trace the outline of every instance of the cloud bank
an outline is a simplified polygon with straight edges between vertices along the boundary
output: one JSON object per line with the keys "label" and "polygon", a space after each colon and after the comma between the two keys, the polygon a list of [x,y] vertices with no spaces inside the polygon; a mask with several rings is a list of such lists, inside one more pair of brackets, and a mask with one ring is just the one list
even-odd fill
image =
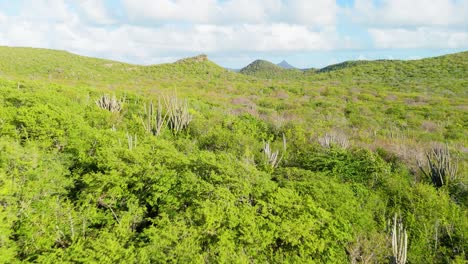
{"label": "cloud bank", "polygon": [[153,63],[193,53],[210,53],[219,57],[225,54],[242,56],[251,53],[302,53],[322,51],[347,50],[445,48],[468,48],[468,0],[435,0],[431,1],[415,0],[411,1],[401,0],[354,0],[350,5],[345,6],[334,0],[126,0],[119,1],[89,0],[23,0],[16,2],[16,7],[8,11],[9,3],[0,1],[0,45],[41,47],[68,50],[82,54],[141,63]]}

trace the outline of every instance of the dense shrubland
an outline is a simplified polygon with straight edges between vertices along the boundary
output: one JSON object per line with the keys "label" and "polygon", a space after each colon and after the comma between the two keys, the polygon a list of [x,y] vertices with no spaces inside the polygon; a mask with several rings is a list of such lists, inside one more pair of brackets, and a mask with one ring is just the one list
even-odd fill
{"label": "dense shrubland", "polygon": [[[417,93],[418,87],[409,85],[407,91],[375,81],[360,84],[358,80],[334,79],[327,81],[271,81],[244,76],[219,70],[210,71],[210,62],[199,69],[188,60],[162,67],[171,68],[186,67],[195,74],[167,75],[162,69],[154,79],[141,79],[141,89],[104,87],[110,75],[103,74],[96,86],[65,81],[7,75],[0,82],[0,258],[8,263],[21,261],[55,263],[80,262],[117,263],[201,262],[242,263],[250,262],[383,263],[406,258],[408,263],[465,263],[467,250],[468,224],[466,177],[466,91],[456,86],[466,80],[459,78],[452,89],[456,96],[439,92],[447,79],[441,78],[435,89],[423,94]],[[442,143],[446,144],[437,155],[450,155],[451,166],[458,166],[455,175],[439,187],[430,176],[437,158],[431,151]],[[195,77],[206,70],[207,79]],[[158,86],[157,90],[146,89],[151,84]],[[250,100],[232,100],[244,96]]]}

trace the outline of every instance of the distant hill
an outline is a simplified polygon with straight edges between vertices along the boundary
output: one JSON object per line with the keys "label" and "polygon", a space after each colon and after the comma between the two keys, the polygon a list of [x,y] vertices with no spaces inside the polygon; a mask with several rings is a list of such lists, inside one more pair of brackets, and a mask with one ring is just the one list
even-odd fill
{"label": "distant hill", "polygon": [[468,75],[468,51],[458,53],[418,60],[411,60],[407,61],[401,60],[385,60],[363,61],[348,61],[328,66],[321,69],[317,70],[316,78],[322,79],[327,78],[348,78],[366,80],[377,80],[385,82],[389,82],[403,84],[403,81],[413,81],[422,80],[426,81],[431,80],[436,80],[440,82],[441,79],[453,80],[457,82],[466,82]]}
{"label": "distant hill", "polygon": [[240,70],[241,74],[249,75],[263,78],[278,79],[282,79],[301,78],[303,75],[302,71],[295,69],[287,69],[279,66],[271,62],[264,60],[256,60],[250,64]]}
{"label": "distant hill", "polygon": [[287,61],[284,60],[277,64],[277,66],[278,66],[285,69],[297,69],[297,68],[289,64]]}
{"label": "distant hill", "polygon": [[255,74],[263,72],[266,73],[278,73],[283,71],[283,68],[280,67],[268,61],[264,60],[255,60],[255,61],[251,63],[245,67],[240,70],[240,73],[247,74]]}
{"label": "distant hill", "polygon": [[36,80],[40,79],[96,85],[104,83],[121,86],[133,85],[139,83],[150,83],[154,80],[167,83],[188,78],[203,79],[208,75],[212,77],[220,77],[231,80],[239,80],[244,79],[246,75],[258,78],[293,81],[316,81],[329,80],[377,82],[389,84],[400,89],[407,89],[410,81],[412,87],[432,85],[435,81],[440,89],[446,89],[444,83],[453,87],[466,87],[468,73],[468,52],[462,52],[436,57],[410,61],[396,60],[348,61],[328,66],[321,69],[287,69],[265,60],[257,60],[240,70],[226,69],[209,60],[208,55],[199,55],[194,57],[182,59],[174,63],[169,63],[145,66],[77,55],[66,51],[32,48],[24,48],[0,46],[0,76],[17,77]]}
{"label": "distant hill", "polygon": [[146,66],[153,70],[155,74],[159,75],[168,73],[170,72],[179,76],[182,77],[187,74],[191,75],[202,76],[208,74],[222,74],[228,72],[226,69],[209,60],[207,55],[203,54],[193,57],[186,58],[176,61],[175,63],[159,64],[150,66]]}
{"label": "distant hill", "polygon": [[327,72],[329,72],[346,68],[356,66],[361,65],[372,62],[370,61],[358,60],[360,61],[347,61],[331,65],[325,67],[317,70],[316,71],[320,73]]}

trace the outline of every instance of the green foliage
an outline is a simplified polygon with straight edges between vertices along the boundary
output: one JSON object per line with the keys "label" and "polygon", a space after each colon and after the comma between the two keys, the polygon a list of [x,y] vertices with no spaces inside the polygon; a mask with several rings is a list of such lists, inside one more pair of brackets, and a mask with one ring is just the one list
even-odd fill
{"label": "green foliage", "polygon": [[[9,263],[26,262],[49,263],[139,263],[194,262],[247,263],[251,262],[324,263],[341,263],[366,260],[376,263],[387,263],[392,255],[389,220],[396,214],[402,217],[408,237],[408,263],[461,263],[466,259],[468,230],[466,192],[466,163],[464,130],[466,103],[466,53],[412,62],[375,62],[349,63],[317,73],[282,73],[270,80],[228,72],[202,56],[187,59],[172,64],[140,66],[77,56],[65,52],[0,47],[1,78],[0,83],[0,260]],[[446,141],[460,158],[457,181],[446,188],[436,188],[418,172],[416,158],[425,145],[433,141]],[[183,133],[174,133],[169,129],[161,129],[156,137],[141,124],[148,116],[144,108],[175,87],[188,106],[181,103],[183,114],[192,117],[189,125],[183,125]],[[96,106],[95,99],[106,93],[125,99],[123,111],[111,113]],[[265,165],[264,142],[269,142],[270,150],[281,150],[282,161],[273,169]],[[319,144],[326,135],[339,135],[347,139],[347,144]],[[283,134],[287,140],[287,147],[283,150]],[[149,127],[158,119],[153,114]],[[429,90],[420,93],[422,85]]]}
{"label": "green foliage", "polygon": [[247,66],[241,69],[240,73],[247,75],[256,76],[256,77],[272,79],[281,79],[300,78],[303,76],[303,72],[301,70],[293,69],[286,69],[267,61],[261,60],[256,60]]}

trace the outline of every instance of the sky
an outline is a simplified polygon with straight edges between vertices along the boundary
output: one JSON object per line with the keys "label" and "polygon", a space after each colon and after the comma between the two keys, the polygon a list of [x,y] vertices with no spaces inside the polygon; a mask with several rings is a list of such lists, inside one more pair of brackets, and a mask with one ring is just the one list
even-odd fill
{"label": "sky", "polygon": [[417,59],[468,50],[468,0],[224,0],[4,0],[0,0],[0,46],[23,46],[66,50],[77,54],[146,65],[176,61],[181,58],[205,54],[213,61],[224,67],[241,68],[256,59],[264,59],[277,63],[284,59],[298,68],[318,68],[348,60],[379,59]]}

